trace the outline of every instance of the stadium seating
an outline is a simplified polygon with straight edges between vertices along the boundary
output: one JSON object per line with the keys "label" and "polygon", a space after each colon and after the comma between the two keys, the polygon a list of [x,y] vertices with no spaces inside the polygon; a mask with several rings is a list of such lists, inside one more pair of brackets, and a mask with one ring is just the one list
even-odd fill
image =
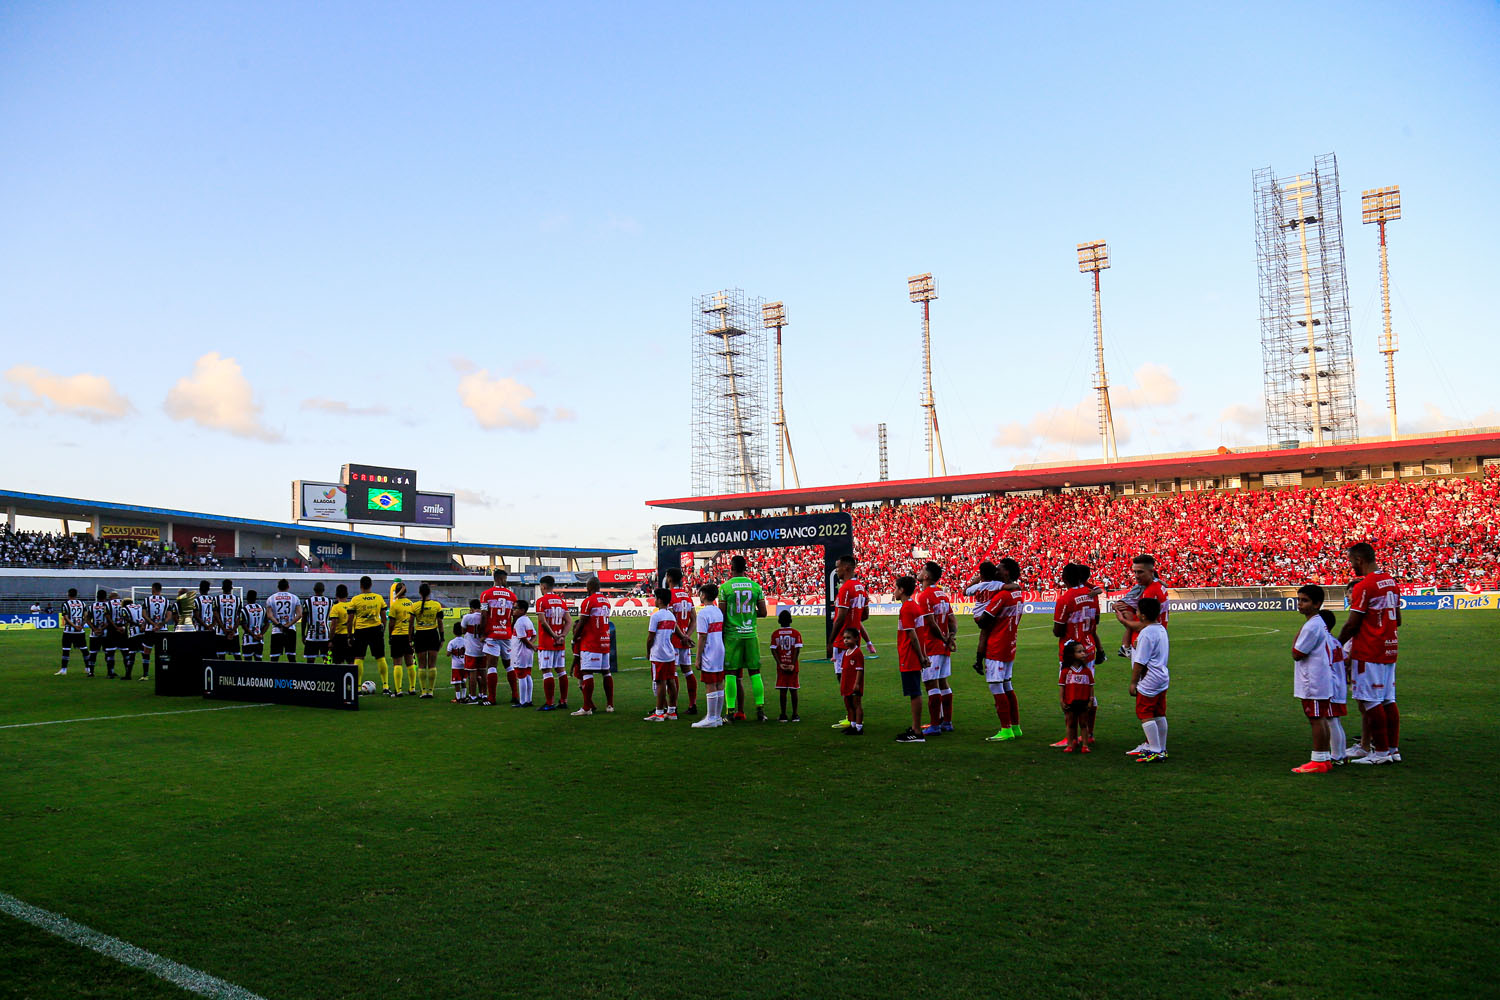
{"label": "stadium seating", "polygon": [[[1127,585],[1131,557],[1152,552],[1164,579],[1170,586],[1225,587],[1347,583],[1349,573],[1343,550],[1355,540],[1373,543],[1385,568],[1402,581],[1454,588],[1496,585],[1500,567],[1500,469],[1491,468],[1483,478],[1455,478],[1314,489],[1174,493],[1139,497],[1115,497],[1094,493],[1024,497],[990,497],[944,504],[929,502],[852,510],[862,577],[874,584],[911,572],[927,557],[945,565],[949,579],[965,580],[981,560],[1010,556],[1022,565],[1026,581],[1039,590],[1054,586],[1058,569],[1071,559],[1095,567],[1094,580],[1112,588]],[[769,594],[807,594],[821,592],[822,562],[812,549],[785,549],[751,552],[753,570]],[[723,580],[731,553],[726,551],[696,575],[701,580]]]}
{"label": "stadium seating", "polygon": [[214,556],[186,554],[173,543],[96,539],[88,536],[11,530],[8,526],[0,526],[0,566],[57,569],[124,569],[217,567],[221,564]]}

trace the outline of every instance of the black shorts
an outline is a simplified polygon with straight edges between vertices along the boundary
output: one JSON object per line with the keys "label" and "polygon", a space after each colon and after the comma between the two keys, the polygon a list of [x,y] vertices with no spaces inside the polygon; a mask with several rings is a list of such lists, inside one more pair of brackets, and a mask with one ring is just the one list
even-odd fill
{"label": "black shorts", "polygon": [[442,647],[442,633],[439,628],[416,630],[413,635],[413,645],[417,653],[433,653],[439,651]]}
{"label": "black shorts", "polygon": [[350,646],[350,651],[355,661],[362,660],[367,654],[379,658],[385,658],[385,637],[384,630],[379,626],[372,626],[363,628],[355,628]]}
{"label": "black shorts", "polygon": [[348,664],[352,662],[351,651],[351,637],[346,634],[335,634],[331,641],[331,659],[334,664]]}
{"label": "black shorts", "polygon": [[237,633],[225,634],[220,633],[216,635],[215,647],[221,657],[239,653],[241,643]]}
{"label": "black shorts", "polygon": [[296,634],[292,630],[282,632],[273,632],[270,639],[270,654],[274,656],[285,655],[291,656],[296,654]]}
{"label": "black shorts", "polygon": [[390,640],[390,649],[392,657],[399,658],[411,656],[413,651],[411,635],[391,635]]}
{"label": "black shorts", "polygon": [[1084,715],[1090,707],[1090,701],[1087,699],[1079,699],[1068,703],[1064,707],[1065,712],[1071,713],[1078,716]]}
{"label": "black shorts", "polygon": [[143,647],[143,641],[144,637],[141,633],[132,636],[128,635],[122,639],[122,644],[120,648],[125,651],[134,652],[139,652]]}
{"label": "black shorts", "polygon": [[910,671],[900,671],[903,694],[909,699],[921,697],[923,689],[920,671],[914,670]]}
{"label": "black shorts", "polygon": [[62,635],[62,649],[66,650],[75,649],[88,649],[88,641],[87,634],[83,632],[64,632]]}
{"label": "black shorts", "polygon": [[259,655],[263,655],[264,651],[264,642],[261,641],[243,643],[240,650],[241,654],[246,656]]}
{"label": "black shorts", "polygon": [[104,648],[107,650],[118,650],[123,649],[126,640],[123,632],[114,628],[110,628],[106,630]]}
{"label": "black shorts", "polygon": [[303,644],[303,652],[306,657],[310,659],[319,658],[329,655],[330,645],[329,640],[310,640],[304,639]]}

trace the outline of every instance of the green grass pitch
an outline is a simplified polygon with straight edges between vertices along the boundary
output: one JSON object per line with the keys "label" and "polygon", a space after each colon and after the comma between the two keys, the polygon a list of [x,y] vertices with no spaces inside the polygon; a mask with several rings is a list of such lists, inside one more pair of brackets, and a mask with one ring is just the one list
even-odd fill
{"label": "green grass pitch", "polygon": [[[1170,761],[1137,767],[1122,752],[1140,740],[1120,658],[1100,668],[1099,752],[1080,758],[1047,747],[1059,734],[1054,652],[1045,618],[1025,618],[1016,682],[1026,735],[1014,744],[984,743],[996,726],[989,694],[967,665],[973,638],[960,645],[955,733],[910,747],[892,742],[907,716],[895,673],[894,618],[870,619],[882,656],[870,664],[866,738],[845,738],[828,727],[842,713],[827,664],[804,666],[801,725],[749,724],[712,731],[640,722],[651,702],[644,669],[618,675],[617,714],[586,719],[512,710],[371,697],[357,714],[276,706],[0,729],[0,890],[270,998],[587,997],[1451,997],[1492,991],[1497,948],[1496,616],[1430,612],[1407,615],[1399,679],[1406,764],[1304,777],[1288,772],[1307,758],[1308,728],[1290,694],[1290,645],[1300,618],[1287,614],[1180,614],[1173,619]],[[55,678],[57,633],[0,633],[0,725],[203,708],[197,699],[156,699],[144,684],[72,676]],[[0,916],[0,996],[182,997],[160,981]],[[640,668],[644,620],[621,621],[622,666]]]}

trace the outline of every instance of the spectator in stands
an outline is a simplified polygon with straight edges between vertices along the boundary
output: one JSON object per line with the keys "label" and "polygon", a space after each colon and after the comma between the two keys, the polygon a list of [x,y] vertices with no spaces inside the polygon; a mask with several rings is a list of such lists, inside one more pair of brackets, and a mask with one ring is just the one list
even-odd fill
{"label": "spectator in stands", "polygon": [[[193,560],[171,542],[97,539],[85,534],[66,535],[52,532],[16,531],[0,525],[0,565],[45,568],[108,568],[139,569],[193,565]],[[201,560],[199,565],[218,566],[217,560]]]}

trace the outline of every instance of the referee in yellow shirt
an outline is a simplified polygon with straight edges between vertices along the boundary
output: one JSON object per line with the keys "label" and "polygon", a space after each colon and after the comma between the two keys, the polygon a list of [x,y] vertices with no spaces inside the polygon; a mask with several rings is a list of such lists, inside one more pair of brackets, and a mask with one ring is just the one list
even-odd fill
{"label": "referee in yellow shirt", "polygon": [[417,672],[413,662],[412,623],[416,602],[407,599],[405,583],[398,581],[394,586],[389,610],[390,648],[394,677],[394,696],[399,697],[406,693],[417,694]]}
{"label": "referee in yellow shirt", "polygon": [[349,599],[349,609],[353,622],[351,653],[358,673],[362,674],[364,658],[372,654],[376,659],[382,691],[386,696],[393,696],[389,681],[389,668],[385,653],[385,633],[387,620],[386,599],[371,591],[372,581],[368,575],[360,578],[360,592]]}
{"label": "referee in yellow shirt", "polygon": [[431,590],[429,583],[422,583],[419,588],[420,601],[413,603],[413,644],[418,664],[418,682],[422,698],[433,699],[437,673],[436,660],[439,652],[445,645],[442,630],[445,609],[441,603],[430,598]]}
{"label": "referee in yellow shirt", "polygon": [[[345,584],[337,584],[334,602],[329,609],[328,615],[331,634],[330,658],[333,665],[351,664],[352,619],[348,601],[348,590]],[[356,671],[356,689],[362,682],[361,671]]]}

